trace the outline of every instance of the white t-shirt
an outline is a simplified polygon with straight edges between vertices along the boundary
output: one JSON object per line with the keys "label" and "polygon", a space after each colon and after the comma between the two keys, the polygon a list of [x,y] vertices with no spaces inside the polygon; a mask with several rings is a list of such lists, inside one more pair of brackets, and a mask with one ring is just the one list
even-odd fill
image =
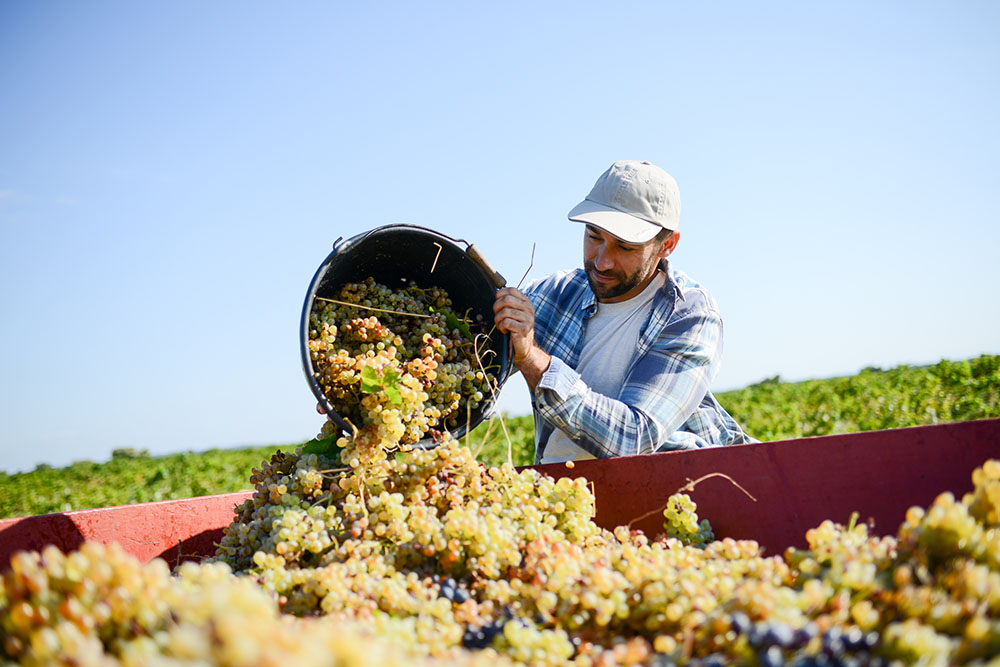
{"label": "white t-shirt", "polygon": [[[665,275],[658,271],[656,276],[642,292],[629,300],[617,303],[597,303],[597,311],[586,323],[582,351],[576,370],[591,390],[614,399],[618,398],[624,383],[625,373],[637,347],[640,331],[648,316],[655,294],[665,285]],[[595,458],[590,453],[575,444],[561,431],[556,429],[551,435],[544,449],[542,463],[551,463]]]}

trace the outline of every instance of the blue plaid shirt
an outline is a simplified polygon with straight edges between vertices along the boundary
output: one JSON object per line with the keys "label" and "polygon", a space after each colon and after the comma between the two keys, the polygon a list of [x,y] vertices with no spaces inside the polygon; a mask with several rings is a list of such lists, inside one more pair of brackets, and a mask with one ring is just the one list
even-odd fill
{"label": "blue plaid shirt", "polygon": [[556,273],[533,282],[524,290],[535,308],[535,340],[553,359],[535,390],[532,402],[535,415],[536,464],[540,462],[550,435],[557,427],[575,443],[598,458],[753,442],[708,390],[719,368],[722,349],[722,321],[715,302],[707,290],[663,261],[660,266],[667,278],[662,289],[655,295],[649,315],[641,329],[637,348],[630,361],[620,393],[616,397],[601,395],[591,390],[574,369],[582,351],[586,320],[597,312],[597,302],[582,269]]}

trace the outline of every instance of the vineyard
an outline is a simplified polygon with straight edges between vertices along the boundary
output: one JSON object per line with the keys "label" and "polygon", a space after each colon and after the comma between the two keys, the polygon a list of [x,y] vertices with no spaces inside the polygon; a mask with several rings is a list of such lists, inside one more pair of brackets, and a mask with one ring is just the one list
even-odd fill
{"label": "vineyard", "polygon": [[[867,369],[854,376],[792,383],[771,379],[740,390],[718,394],[719,400],[749,433],[764,441],[1000,417],[1000,355],[986,355],[969,360],[945,361],[926,367],[903,366],[887,370]],[[290,452],[300,444],[177,454],[153,458],[140,451],[117,451],[108,463],[81,462],[58,470],[44,466],[31,472],[11,475],[0,473],[0,518],[191,497],[247,489],[250,469],[280,449]],[[507,461],[509,436],[512,462],[519,466],[533,462],[533,422],[530,416],[518,416],[479,425],[464,441],[483,462],[493,466]]]}
{"label": "vineyard", "polygon": [[942,361],[934,365],[922,367],[902,366],[887,370],[868,368],[853,376],[785,384],[776,377],[737,391],[720,394],[720,401],[758,440],[769,441],[841,433],[848,433],[988,418],[1000,416],[1000,355],[984,355],[977,358],[960,361]]}

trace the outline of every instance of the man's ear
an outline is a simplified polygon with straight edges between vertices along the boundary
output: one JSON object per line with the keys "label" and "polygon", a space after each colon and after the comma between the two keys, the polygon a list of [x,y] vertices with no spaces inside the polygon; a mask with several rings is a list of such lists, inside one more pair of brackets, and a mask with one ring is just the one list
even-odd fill
{"label": "man's ear", "polygon": [[680,235],[679,231],[673,231],[664,243],[661,249],[659,257],[661,259],[668,257],[676,248]]}

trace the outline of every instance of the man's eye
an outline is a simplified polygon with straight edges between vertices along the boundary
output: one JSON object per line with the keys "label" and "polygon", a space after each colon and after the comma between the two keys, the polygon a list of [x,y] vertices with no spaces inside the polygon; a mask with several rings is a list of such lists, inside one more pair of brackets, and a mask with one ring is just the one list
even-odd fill
{"label": "man's eye", "polygon": [[618,248],[622,251],[627,252],[631,252],[635,249],[634,248],[627,246],[626,246],[619,244]]}

